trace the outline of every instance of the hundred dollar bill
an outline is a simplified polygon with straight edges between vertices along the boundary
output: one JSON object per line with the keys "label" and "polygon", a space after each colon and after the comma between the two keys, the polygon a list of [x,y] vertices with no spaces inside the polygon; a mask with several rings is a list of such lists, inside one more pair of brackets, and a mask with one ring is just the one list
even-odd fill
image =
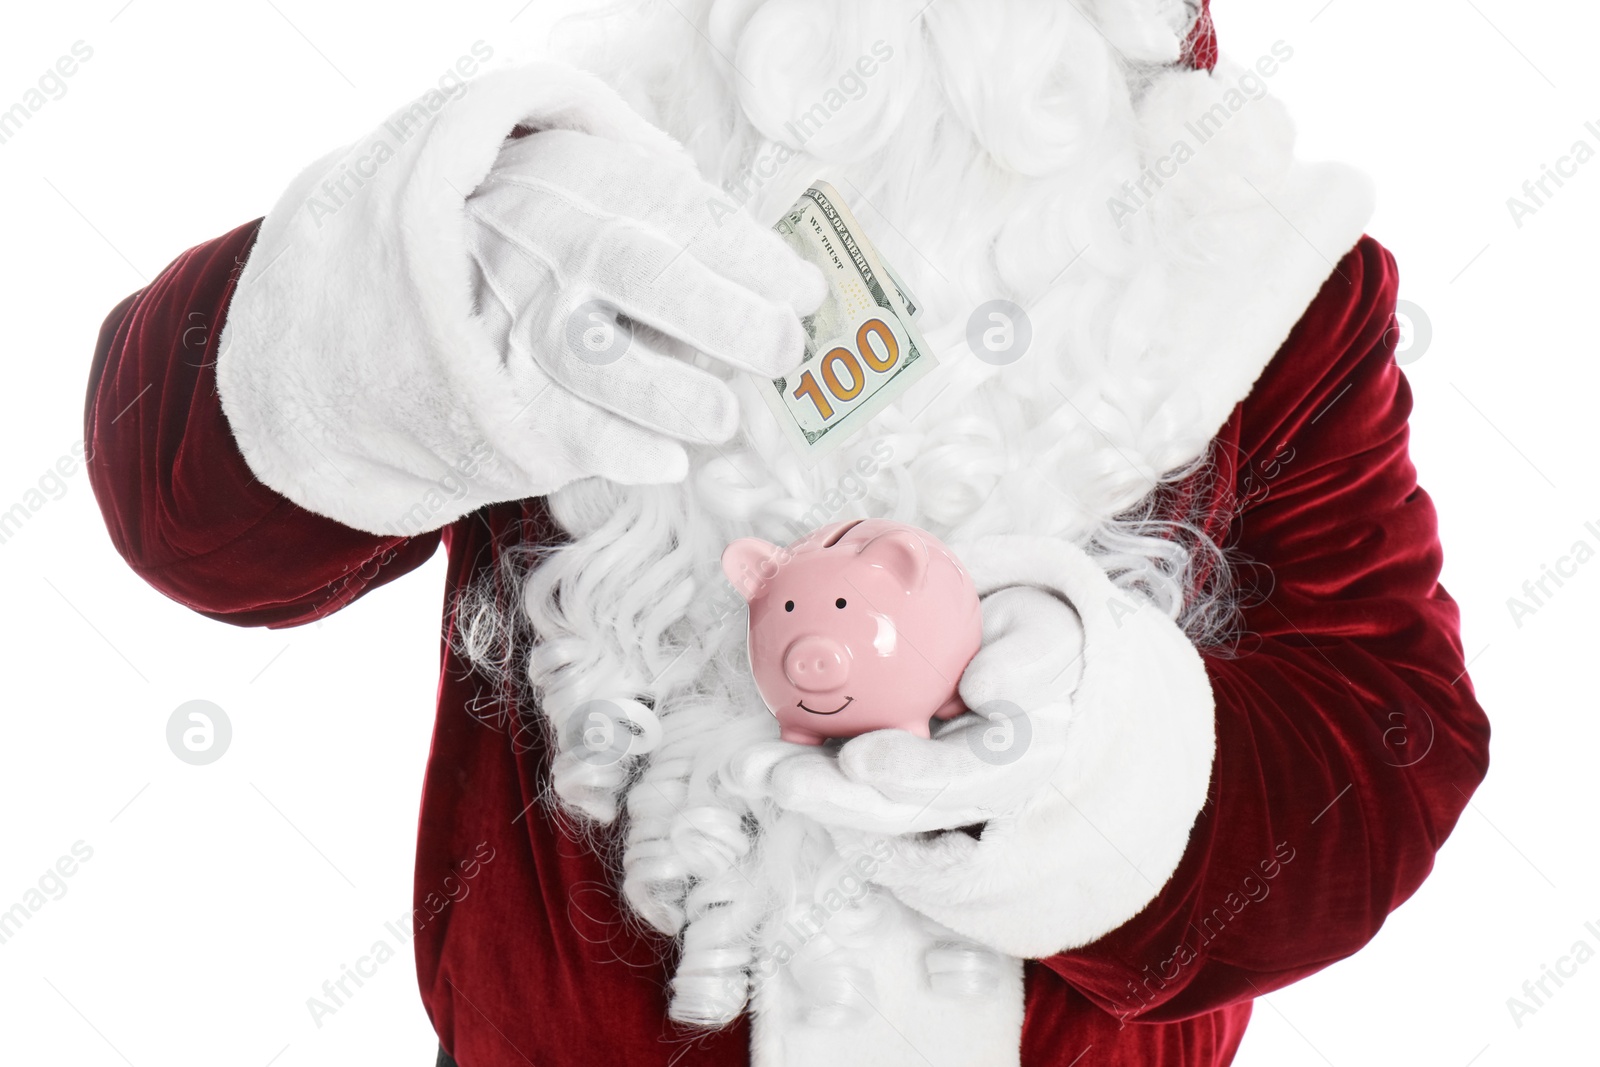
{"label": "hundred dollar bill", "polygon": [[914,323],[920,310],[915,299],[879,254],[834,188],[822,180],[813,184],[773,228],[803,257],[820,267],[830,288],[819,310],[804,320],[808,339],[803,362],[792,372],[762,388],[763,396],[791,440],[808,459],[823,455],[841,443],[938,364]]}

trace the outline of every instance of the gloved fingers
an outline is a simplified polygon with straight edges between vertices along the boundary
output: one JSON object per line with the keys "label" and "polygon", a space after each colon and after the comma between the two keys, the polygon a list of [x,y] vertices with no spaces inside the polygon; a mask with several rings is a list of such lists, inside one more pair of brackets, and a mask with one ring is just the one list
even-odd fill
{"label": "gloved fingers", "polygon": [[965,669],[958,690],[968,708],[981,708],[1003,702],[1028,712],[1064,702],[1075,689],[1083,670],[1084,630],[1076,610],[1057,597],[1036,587],[1018,586],[998,590],[982,599],[984,637],[982,646]]}
{"label": "gloved fingers", "polygon": [[517,465],[527,471],[555,471],[560,485],[580,477],[599,476],[624,485],[682,482],[688,471],[687,451],[675,440],[644,428],[572,394],[555,382],[545,381],[515,418],[517,425],[496,433],[496,448],[507,452]]}
{"label": "gloved fingers", "polygon": [[820,746],[802,746],[775,740],[752,745],[736,754],[727,764],[726,777],[731,790],[748,799],[767,798],[782,808],[813,816],[825,824],[834,821],[840,806],[881,820],[890,804],[869,787],[848,780],[840,770],[834,757]]}
{"label": "gloved fingers", "polygon": [[927,800],[898,801],[887,797],[870,784],[856,780],[842,772],[835,757],[825,750],[775,741],[744,750],[729,765],[730,781],[736,791],[749,798],[767,798],[781,808],[803,814],[824,825],[881,834],[911,833],[967,825],[985,820],[990,813],[969,808],[955,808],[939,803],[937,795]]}
{"label": "gloved fingers", "polygon": [[[902,730],[884,729],[853,737],[839,749],[838,760],[841,771],[852,781],[869,784],[890,799],[908,803],[927,802],[936,798],[953,799],[967,793],[965,780],[982,766],[962,737],[944,740],[928,740]],[[948,739],[953,731],[947,726],[941,736]]]}
{"label": "gloved fingers", "polygon": [[[814,313],[828,294],[828,285],[820,270],[802,257],[775,232],[739,210],[711,221],[690,220],[692,228],[688,234],[674,236],[701,261],[734,283],[784,307],[799,318]],[[779,369],[779,373],[791,369],[793,365]]]}
{"label": "gloved fingers", "polygon": [[547,130],[505,145],[484,185],[516,185],[525,190],[520,200],[535,200],[540,191],[562,201],[560,211],[584,214],[597,231],[638,221],[663,234],[675,250],[683,250],[741,287],[800,316],[812,313],[827,293],[819,272],[765,226],[733,208],[727,196],[700,176],[688,159],[661,155],[643,147],[567,130]]}
{"label": "gloved fingers", "polygon": [[708,372],[656,351],[647,332],[619,316],[613,308],[589,301],[566,313],[567,326],[561,334],[534,348],[533,356],[540,368],[577,397],[655,434],[697,443],[717,443],[727,440],[737,428],[738,403],[730,387]]}
{"label": "gloved fingers", "polygon": [[732,280],[661,231],[642,223],[628,223],[600,231],[582,246],[559,251],[563,271],[589,291],[624,314],[680,340],[697,351],[738,370],[773,378],[795,368],[804,356],[806,337],[800,318],[788,303],[775,301]]}
{"label": "gloved fingers", "polygon": [[493,166],[471,198],[477,198],[497,186],[518,186],[536,199],[541,193],[555,196],[600,226],[627,219],[649,221],[682,238],[692,235],[691,215],[711,219],[706,199],[726,197],[702,179],[687,156],[662,153],[636,144],[569,129],[548,129],[503,144]]}
{"label": "gloved fingers", "polygon": [[689,471],[687,450],[675,441],[632,424],[607,412],[598,411],[593,432],[586,432],[581,423],[573,427],[574,433],[587,439],[583,445],[574,440],[568,447],[578,453],[577,459],[587,474],[602,477],[622,485],[668,484],[683,481]]}
{"label": "gloved fingers", "polygon": [[[520,203],[505,199],[523,192],[500,184],[479,191],[469,203],[469,249],[495,296],[519,322],[552,315],[547,324],[557,344],[575,349],[584,338],[597,304],[604,304],[736,369],[772,377],[793,369],[803,358],[806,332],[791,304],[771,299],[728,278],[651,222],[621,217],[602,224],[571,225],[575,206],[559,191],[538,191]],[[818,290],[824,289],[816,267],[801,263],[815,278]],[[584,294],[576,303],[559,299],[565,293]]]}
{"label": "gloved fingers", "polygon": [[[503,347],[509,341],[519,320],[526,320],[533,308],[542,302],[548,303],[548,295],[559,289],[561,278],[549,252],[504,227],[503,222],[479,202],[470,199],[466,205],[465,243],[470,259],[475,316],[493,337],[500,339]],[[507,354],[502,346],[501,359]]]}
{"label": "gloved fingers", "polygon": [[889,800],[905,804],[928,803],[942,808],[981,813],[985,818],[1010,811],[1050,783],[1067,751],[1064,715],[1028,715],[1006,708],[965,715],[942,728],[938,737],[932,741],[898,730],[875,731],[847,741],[839,750],[839,766],[848,779],[868,785]]}

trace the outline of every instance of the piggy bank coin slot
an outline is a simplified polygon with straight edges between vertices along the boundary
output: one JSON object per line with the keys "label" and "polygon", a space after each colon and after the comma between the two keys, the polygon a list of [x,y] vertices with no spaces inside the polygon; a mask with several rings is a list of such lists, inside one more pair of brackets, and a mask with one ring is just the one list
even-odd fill
{"label": "piggy bank coin slot", "polygon": [[821,546],[825,548],[832,547],[852,529],[857,525],[864,520],[858,519],[844,524]]}

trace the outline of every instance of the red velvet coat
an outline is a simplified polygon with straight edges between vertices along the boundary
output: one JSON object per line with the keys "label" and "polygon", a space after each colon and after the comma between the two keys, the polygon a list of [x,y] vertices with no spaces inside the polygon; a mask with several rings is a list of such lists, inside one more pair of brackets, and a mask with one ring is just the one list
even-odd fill
{"label": "red velvet coat", "polygon": [[[1396,271],[1391,255],[1368,237],[1346,256],[1214,443],[1220,476],[1192,484],[1207,528],[1246,561],[1238,576],[1259,591],[1244,609],[1245,641],[1235,654],[1205,657],[1216,700],[1217,749],[1210,794],[1176,874],[1142,913],[1093,944],[1027,965],[1022,1061],[1030,1065],[1205,1067],[1230,1062],[1256,997],[1357,951],[1421,882],[1487,766],[1488,726],[1465,674],[1455,604],[1437,582],[1441,559],[1434,510],[1407,456],[1409,388],[1392,359]],[[546,780],[548,752],[542,743],[519,747],[468,712],[485,685],[446,643],[418,838],[416,960],[423,998],[443,1045],[466,1067],[506,1064],[742,1064],[748,1059],[745,1022],[691,1044],[665,1019],[663,943],[634,934],[600,862],[532,802]],[[507,544],[556,536],[540,500],[493,506],[418,538],[375,537],[303,510],[255,479],[234,444],[213,383],[217,329],[186,333],[194,312],[219,325],[258,226],[254,222],[188,251],[107,317],[95,356],[86,413],[91,479],[116,549],[158,590],[208,616],[244,626],[303,625],[414,569],[445,544],[451,592],[471,582]],[[490,842],[496,875],[475,883],[470,905],[439,907],[437,888]]]}

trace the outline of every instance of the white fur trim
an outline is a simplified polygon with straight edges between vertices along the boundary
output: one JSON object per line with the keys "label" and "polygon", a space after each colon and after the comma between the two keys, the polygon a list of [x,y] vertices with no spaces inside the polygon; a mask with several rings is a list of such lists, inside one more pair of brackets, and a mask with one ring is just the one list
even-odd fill
{"label": "white fur trim", "polygon": [[991,984],[981,991],[961,992],[935,990],[928,979],[927,953],[939,945],[961,945],[965,939],[889,900],[872,943],[850,954],[866,1007],[849,1023],[808,1019],[797,1003],[796,990],[782,975],[759,984],[751,1001],[751,1067],[1015,1067],[1019,1062],[1023,1004],[1023,973],[1020,959],[999,958]]}
{"label": "white fur trim", "polygon": [[505,138],[516,125],[573,128],[675,154],[683,150],[631,110],[614,91],[592,76],[557,63],[541,63],[484,74],[451,98],[435,91],[399,111],[369,135],[316,161],[294,180],[264,221],[229,308],[217,366],[218,392],[235,438],[251,470],[262,482],[307,509],[369,532],[414,534],[445,525],[487,503],[546,493],[557,487],[540,481],[538,428],[523,427],[500,354],[471,320],[471,292],[463,203],[490,169]]}
{"label": "white fur trim", "polygon": [[1212,72],[1172,72],[1156,80],[1139,110],[1150,164],[1182,139],[1197,151],[1161,189],[1153,209],[1187,217],[1189,232],[1201,235],[1208,255],[1201,260],[1188,250],[1157,249],[1144,271],[1146,280],[1165,280],[1163,314],[1139,372],[1171,383],[1170,402],[1190,405],[1174,439],[1151,444],[1155,472],[1171,469],[1200,455],[1278,349],[1342,257],[1357,243],[1374,209],[1374,191],[1368,177],[1344,164],[1295,162],[1291,157],[1294,130],[1281,104],[1270,98],[1249,102],[1206,142],[1198,143],[1196,120],[1217,108],[1244,70],[1225,60]]}

